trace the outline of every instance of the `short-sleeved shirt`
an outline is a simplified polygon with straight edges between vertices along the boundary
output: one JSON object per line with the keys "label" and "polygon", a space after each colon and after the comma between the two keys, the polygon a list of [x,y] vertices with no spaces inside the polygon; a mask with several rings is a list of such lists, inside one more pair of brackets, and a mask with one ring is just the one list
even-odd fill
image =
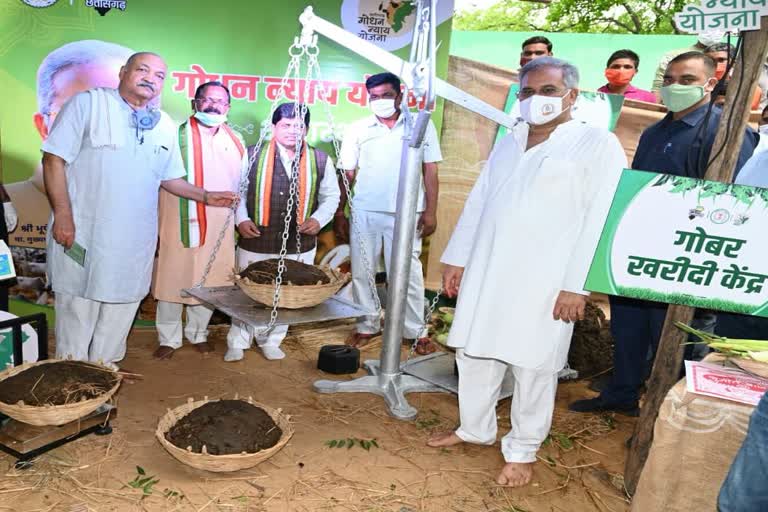
{"label": "short-sleeved shirt", "polygon": [[[64,248],[48,235],[48,256],[49,274],[54,291],[108,303],[126,303],[141,300],[149,291],[158,230],[158,199],[161,182],[186,175],[179,149],[176,127],[169,117],[163,113],[157,126],[138,135],[132,125],[132,110],[114,89],[108,89],[105,96],[111,104],[104,110],[122,117],[119,122],[125,125],[121,143],[95,148],[90,138],[91,106],[91,93],[87,91],[74,96],[62,108],[56,118],[49,136],[42,146],[42,151],[61,157],[66,163],[66,180],[75,226],[75,241],[86,250],[84,267],[65,254]],[[52,217],[50,226],[57,220]]]}
{"label": "short-sleeved shirt", "polygon": [[[401,115],[391,130],[375,116],[367,117],[352,124],[346,131],[340,152],[339,167],[346,170],[357,170],[354,187],[353,206],[362,210],[395,213],[404,131],[404,117]],[[434,163],[442,160],[436,128],[430,120],[421,150],[421,163]],[[425,209],[424,188],[422,177],[417,205],[419,213]]]}
{"label": "short-sleeved shirt", "polygon": [[[706,104],[675,121],[669,112],[663,119],[648,128],[642,134],[632,164],[633,169],[644,170],[697,178],[702,178],[710,155],[722,113],[718,107],[713,107],[708,120],[705,124],[707,110],[710,106]],[[747,128],[734,173],[734,177],[752,154],[757,144],[758,135],[752,128]]]}
{"label": "short-sleeved shirt", "polygon": [[[652,103],[658,103],[655,94],[649,91],[637,88],[630,84],[625,91],[623,95],[625,98]],[[607,83],[596,91],[611,94],[615,94],[609,89]]]}

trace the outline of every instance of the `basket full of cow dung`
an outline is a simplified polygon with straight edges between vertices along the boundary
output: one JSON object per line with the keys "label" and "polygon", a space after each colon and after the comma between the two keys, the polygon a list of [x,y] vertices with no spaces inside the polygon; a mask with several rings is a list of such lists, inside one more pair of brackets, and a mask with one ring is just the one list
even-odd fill
{"label": "basket full of cow dung", "polygon": [[252,467],[270,458],[286,445],[294,433],[288,417],[280,411],[253,401],[249,396],[248,400],[236,398],[210,401],[206,397],[198,402],[190,398],[186,404],[169,410],[160,420],[156,432],[156,436],[161,445],[174,457],[181,462],[195,468],[213,472],[230,472]]}
{"label": "basket full of cow dung", "polygon": [[112,369],[94,363],[70,360],[45,360],[14,367],[0,373],[0,412],[18,421],[35,426],[62,425],[86,416],[108,401],[116,392],[120,385],[122,377]]}
{"label": "basket full of cow dung", "polygon": [[[289,309],[296,309],[315,306],[323,302],[336,293],[342,287],[350,281],[352,275],[324,266],[310,265],[290,259],[284,259],[285,268],[282,277],[278,307]],[[234,281],[247,296],[259,303],[271,307],[273,306],[276,282],[278,274],[279,259],[270,259],[253,263],[243,270],[235,274]]]}

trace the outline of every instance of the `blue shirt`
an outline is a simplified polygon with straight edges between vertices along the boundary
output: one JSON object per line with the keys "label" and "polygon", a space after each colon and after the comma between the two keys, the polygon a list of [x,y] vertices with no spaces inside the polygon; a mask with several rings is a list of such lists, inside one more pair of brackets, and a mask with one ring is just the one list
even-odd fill
{"label": "blue shirt", "polygon": [[[672,118],[672,113],[668,113],[662,120],[649,127],[642,134],[632,164],[633,169],[658,172],[688,177],[703,178],[705,168],[708,161],[723,110],[717,107],[712,108],[709,118],[705,120],[709,105],[705,104],[677,121]],[[747,127],[734,173],[734,177],[752,154],[758,142],[758,134],[752,129]]]}

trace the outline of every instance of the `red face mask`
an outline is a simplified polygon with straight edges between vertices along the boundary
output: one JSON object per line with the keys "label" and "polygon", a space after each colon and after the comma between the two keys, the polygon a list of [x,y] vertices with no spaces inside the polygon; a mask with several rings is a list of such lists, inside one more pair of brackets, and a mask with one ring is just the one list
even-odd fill
{"label": "red face mask", "polygon": [[717,62],[715,76],[718,80],[722,79],[725,74],[727,65],[727,63],[723,62],[719,62],[718,64]]}
{"label": "red face mask", "polygon": [[614,69],[610,68],[605,70],[605,75],[610,85],[619,86],[624,86],[629,84],[637,71],[628,69]]}

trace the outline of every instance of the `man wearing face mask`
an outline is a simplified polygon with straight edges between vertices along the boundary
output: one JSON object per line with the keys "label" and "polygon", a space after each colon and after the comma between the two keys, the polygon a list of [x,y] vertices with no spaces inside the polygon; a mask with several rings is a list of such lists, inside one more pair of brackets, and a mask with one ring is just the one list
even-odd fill
{"label": "man wearing face mask", "polygon": [[710,46],[721,42],[726,33],[721,30],[707,30],[697,35],[697,42],[693,45],[687,48],[678,49],[665,53],[659,61],[654,77],[652,88],[652,92],[658,96],[661,101],[660,91],[663,84],[663,80],[664,74],[671,60],[677,56],[687,52],[696,51],[700,52]]}
{"label": "man wearing face mask", "polygon": [[598,92],[623,95],[627,98],[652,103],[656,103],[656,96],[651,92],[634,87],[631,82],[638,71],[639,65],[639,56],[631,50],[625,49],[614,52],[608,60],[605,72],[608,83],[598,89]]}
{"label": "man wearing face mask", "polygon": [[[719,108],[710,106],[711,94],[717,82],[715,77],[716,63],[702,52],[688,52],[675,57],[669,64],[665,73],[661,95],[670,112],[660,121],[648,128],[642,133],[632,165],[633,169],[665,173],[703,179],[722,113]],[[664,304],[620,297],[611,297],[611,330],[615,341],[613,378],[597,398],[575,401],[570,406],[571,410],[582,412],[616,411],[632,415],[638,415],[639,390],[650,370],[650,363],[647,359],[648,352],[655,353],[668,308]],[[753,152],[758,136],[751,128],[747,128],[735,170],[736,175]],[[713,314],[698,310],[694,320],[698,329],[714,326]],[[691,358],[696,354],[690,353],[686,358]]]}
{"label": "man wearing face mask", "polygon": [[48,270],[55,296],[56,324],[56,357],[95,361],[114,367],[125,355],[127,337],[140,302],[149,290],[157,237],[158,191],[161,187],[179,196],[216,206],[231,206],[238,196],[229,192],[210,192],[187,182],[179,153],[177,131],[168,115],[148,106],[160,95],[167,71],[166,63],[156,53],[142,52],[131,56],[120,70],[118,89],[96,88],[74,95],[59,112],[42,147],[45,187],[52,209],[47,248]]}
{"label": "man wearing face mask", "polygon": [[[506,462],[496,481],[501,485],[517,487],[530,483],[538,449],[550,431],[559,371],[565,366],[574,322],[583,318],[588,294],[583,285],[622,169],[626,167],[626,156],[616,136],[607,130],[572,119],[571,113],[578,94],[578,69],[564,61],[550,57],[534,60],[520,70],[521,121],[495,146],[465,204],[462,214],[443,255],[443,286],[448,296],[459,296],[448,344],[455,348],[459,375],[460,426],[456,431],[439,434],[427,441],[430,447],[444,447],[466,442],[491,445],[497,440],[496,406],[504,374],[511,369],[515,384],[511,407],[512,430],[501,439],[501,450]],[[509,335],[508,326],[514,325],[514,335]]]}
{"label": "man wearing face mask", "polygon": [[[292,103],[282,103],[272,115],[272,140],[254,155],[255,147],[248,147],[249,158],[253,158],[253,165],[250,169],[247,195],[241,198],[236,215],[237,228],[240,234],[237,251],[237,267],[243,269],[253,262],[279,258],[282,247],[286,213],[292,173],[296,167],[298,189],[306,192],[292,213],[286,249],[288,258],[312,265],[315,259],[317,244],[317,235],[323,227],[331,221],[338,206],[340,194],[332,159],[324,152],[308,145],[306,138],[311,115],[307,108],[302,118],[301,110],[303,106]],[[224,357],[224,361],[233,362],[243,359],[245,350],[250,348],[254,333],[253,329],[234,319],[227,337],[228,349]],[[279,346],[289,330],[287,325],[273,327],[269,334],[257,336],[256,343],[267,360],[281,360],[286,356]],[[300,237],[300,249],[296,243],[297,230]]]}
{"label": "man wearing face mask", "polygon": [[[383,253],[386,271],[389,275],[403,139],[405,131],[404,119],[400,111],[402,96],[399,79],[393,73],[382,73],[368,77],[366,84],[372,115],[352,124],[345,134],[340,154],[340,166],[354,182],[353,214],[363,240],[358,240],[357,230],[352,230],[350,245],[354,297],[357,302],[371,311],[375,309],[368,279],[364,257],[368,257],[367,268],[373,269]],[[442,159],[435,125],[430,121],[427,127],[422,152],[422,178],[417,206],[418,216],[411,262],[404,334],[407,344],[417,340],[416,352],[423,355],[436,351],[424,328],[424,286],[421,261],[421,239],[435,232],[438,191],[437,163]],[[355,332],[346,342],[352,346],[362,346],[380,333],[380,320],[377,314],[359,319]],[[347,197],[343,197],[341,206],[336,214],[334,225],[338,240],[346,241],[350,235],[348,222],[343,212]],[[361,242],[365,244],[367,254],[363,256],[360,246]]]}
{"label": "man wearing face mask", "polygon": [[[708,47],[704,50],[704,54],[715,60],[716,66],[715,76],[718,81],[725,79],[725,84],[720,90],[720,95],[716,98],[715,103],[720,106],[724,104],[727,85],[731,78],[731,76],[726,77],[726,73],[729,61],[733,63],[736,56],[736,51],[734,47],[727,43],[718,43]],[[750,107],[751,111],[759,109],[762,93],[761,87],[756,87]],[[730,74],[732,75],[732,69]]]}
{"label": "man wearing face mask", "polygon": [[[182,344],[182,332],[200,353],[212,352],[213,348],[207,341],[207,327],[213,312],[194,298],[181,296],[181,290],[195,285],[201,278],[230,210],[208,206],[188,199],[180,198],[164,190],[160,192],[159,213],[159,247],[152,288],[153,295],[158,300],[156,322],[160,345],[153,354],[156,359],[169,359]],[[246,146],[241,136],[226,123],[230,107],[230,92],[221,82],[208,82],[199,86],[192,102],[193,115],[178,127],[181,154],[186,170],[186,181],[197,186],[238,192],[240,177],[247,166]],[[230,226],[226,233],[205,282],[204,286],[224,286],[230,284],[230,277],[234,264],[234,229]],[[182,330],[182,311],[186,304],[186,327]]]}

